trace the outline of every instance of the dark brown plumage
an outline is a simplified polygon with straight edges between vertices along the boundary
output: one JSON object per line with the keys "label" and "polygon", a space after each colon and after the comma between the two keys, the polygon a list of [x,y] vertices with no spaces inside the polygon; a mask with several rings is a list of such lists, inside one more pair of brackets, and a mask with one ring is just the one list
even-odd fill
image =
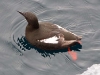
{"label": "dark brown plumage", "polygon": [[[38,48],[45,50],[54,50],[66,48],[76,43],[80,40],[81,40],[81,37],[80,37],[73,33],[55,24],[54,24],[47,22],[38,22],[38,20],[36,16],[34,16],[36,15],[30,12],[24,12],[24,13],[17,11],[24,16],[28,23],[27,27],[26,25],[25,36],[29,43]],[[57,43],[47,43],[43,41],[40,40],[47,39],[53,37],[54,37],[54,36],[59,39],[55,40],[59,42]]]}

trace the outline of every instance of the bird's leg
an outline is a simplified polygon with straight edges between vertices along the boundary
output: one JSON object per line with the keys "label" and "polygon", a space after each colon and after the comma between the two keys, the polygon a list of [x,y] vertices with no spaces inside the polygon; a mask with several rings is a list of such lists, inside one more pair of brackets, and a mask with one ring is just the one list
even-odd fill
{"label": "bird's leg", "polygon": [[73,51],[72,52],[69,46],[68,48],[68,52],[70,56],[71,56],[73,60],[77,60],[77,53]]}

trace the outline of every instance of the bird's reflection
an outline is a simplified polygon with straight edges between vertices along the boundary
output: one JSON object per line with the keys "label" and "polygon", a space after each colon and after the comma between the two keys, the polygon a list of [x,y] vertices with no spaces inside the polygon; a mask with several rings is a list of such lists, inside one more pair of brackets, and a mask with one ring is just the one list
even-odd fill
{"label": "bird's reflection", "polygon": [[[40,54],[44,57],[48,57],[49,56],[50,58],[50,55],[54,55],[54,57],[56,53],[65,52],[69,51],[68,50],[67,48],[58,50],[42,50],[33,46],[26,40],[25,36],[20,37],[22,38],[18,38],[16,43],[20,48],[20,49],[25,51],[28,50],[35,50],[40,53],[42,53]],[[82,45],[78,43],[74,44],[76,45],[70,47],[70,49],[76,51],[81,51],[78,49],[82,49]]]}

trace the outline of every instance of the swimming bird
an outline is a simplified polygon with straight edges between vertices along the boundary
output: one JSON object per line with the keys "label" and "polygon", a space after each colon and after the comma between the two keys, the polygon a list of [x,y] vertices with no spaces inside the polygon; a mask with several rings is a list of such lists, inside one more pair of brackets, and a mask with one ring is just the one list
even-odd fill
{"label": "swimming bird", "polygon": [[59,25],[48,22],[39,22],[38,19],[34,13],[28,12],[22,12],[18,11],[20,14],[24,16],[28,23],[25,30],[25,37],[30,44],[40,49],[45,50],[55,50],[67,48],[75,44],[76,43],[77,43],[83,38],[69,31],[64,28],[63,28],[60,26]]}

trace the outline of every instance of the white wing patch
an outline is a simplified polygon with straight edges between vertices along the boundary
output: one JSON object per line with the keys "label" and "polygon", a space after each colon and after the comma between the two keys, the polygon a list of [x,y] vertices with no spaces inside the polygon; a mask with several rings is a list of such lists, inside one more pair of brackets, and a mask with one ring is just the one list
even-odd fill
{"label": "white wing patch", "polygon": [[[59,28],[62,28],[62,27],[56,24],[53,25],[55,25]],[[65,28],[63,28],[63,29],[64,29]]]}
{"label": "white wing patch", "polygon": [[55,25],[59,28],[63,29],[72,34],[76,36],[77,36],[77,35],[67,30],[60,26],[56,24],[53,25]]}
{"label": "white wing patch", "polygon": [[57,44],[58,43],[58,39],[61,37],[54,36],[46,39],[38,40],[38,41],[46,43],[50,43]]}

